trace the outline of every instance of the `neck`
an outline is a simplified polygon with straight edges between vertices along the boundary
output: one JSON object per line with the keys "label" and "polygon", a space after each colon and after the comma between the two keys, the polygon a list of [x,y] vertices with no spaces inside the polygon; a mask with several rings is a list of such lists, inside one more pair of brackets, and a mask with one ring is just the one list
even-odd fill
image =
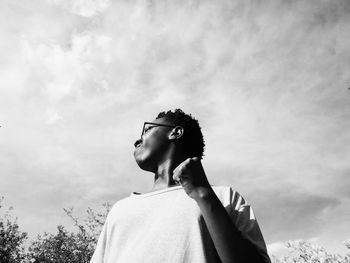
{"label": "neck", "polygon": [[158,167],[154,177],[154,184],[152,190],[153,191],[159,190],[167,188],[174,186],[176,186],[176,184],[173,179],[173,171],[183,160],[183,158],[181,158],[174,152],[176,151],[171,151],[165,159]]}

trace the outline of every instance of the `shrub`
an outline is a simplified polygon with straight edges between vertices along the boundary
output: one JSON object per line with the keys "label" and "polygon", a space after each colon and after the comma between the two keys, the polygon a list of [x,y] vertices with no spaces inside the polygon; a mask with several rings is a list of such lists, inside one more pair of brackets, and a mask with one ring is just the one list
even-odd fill
{"label": "shrub", "polygon": [[[306,241],[301,240],[299,241],[289,241],[286,243],[286,247],[289,248],[289,254],[282,257],[278,258],[272,255],[271,258],[273,263],[291,263],[289,262],[308,263],[350,263],[350,255],[344,256],[337,254],[328,253],[323,247],[316,245]],[[348,243],[344,242],[349,249]]]}
{"label": "shrub", "polygon": [[100,233],[106,217],[110,209],[110,204],[104,203],[104,212],[96,212],[89,208],[87,210],[87,217],[83,219],[83,223],[80,223],[79,219],[73,216],[73,208],[63,209],[66,213],[73,221],[78,230],[75,234],[75,232],[69,233],[63,226],[59,225],[57,234],[50,234],[45,232],[42,237],[39,234],[37,240],[32,242],[29,247],[28,258],[32,263],[62,263],[66,262],[75,263],[89,263],[92,256]]}
{"label": "shrub", "polygon": [[[21,232],[17,223],[17,216],[14,220],[9,212],[14,209],[10,206],[0,218],[0,263],[17,263],[22,261],[25,259],[26,255],[24,243],[27,238],[27,232]],[[2,213],[3,207],[2,202],[5,197],[1,197],[0,202],[0,209]]]}

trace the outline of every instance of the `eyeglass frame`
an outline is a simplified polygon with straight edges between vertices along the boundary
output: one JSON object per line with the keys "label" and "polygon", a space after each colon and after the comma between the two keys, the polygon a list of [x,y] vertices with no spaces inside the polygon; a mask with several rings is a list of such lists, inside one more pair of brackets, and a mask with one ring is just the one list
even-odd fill
{"label": "eyeglass frame", "polygon": [[157,126],[161,126],[174,128],[178,126],[174,125],[171,125],[163,124],[148,122],[144,122],[144,123],[141,136],[141,138],[140,136],[141,139],[144,134],[144,130],[146,125],[149,124]]}

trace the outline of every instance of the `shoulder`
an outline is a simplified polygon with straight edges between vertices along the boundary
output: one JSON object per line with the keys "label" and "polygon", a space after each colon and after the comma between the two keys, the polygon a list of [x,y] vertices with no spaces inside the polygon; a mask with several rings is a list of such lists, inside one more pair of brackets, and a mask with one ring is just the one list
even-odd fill
{"label": "shoulder", "polygon": [[130,202],[128,202],[130,198],[129,197],[125,197],[120,199],[115,202],[114,203],[111,207],[107,216],[107,218],[111,216],[111,214],[112,214],[119,210],[129,206],[128,203]]}

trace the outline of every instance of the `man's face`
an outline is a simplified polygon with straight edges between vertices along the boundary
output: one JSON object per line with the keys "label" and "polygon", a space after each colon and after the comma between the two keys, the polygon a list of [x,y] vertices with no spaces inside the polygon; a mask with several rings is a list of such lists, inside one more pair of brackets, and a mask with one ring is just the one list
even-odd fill
{"label": "man's face", "polygon": [[[137,163],[141,169],[152,172],[155,172],[159,163],[163,160],[165,154],[170,144],[169,135],[172,129],[171,127],[159,126],[148,124],[145,128],[144,132],[140,140],[135,142],[134,156]],[[170,122],[163,118],[158,118],[160,119],[153,120],[152,123],[172,125]]]}

